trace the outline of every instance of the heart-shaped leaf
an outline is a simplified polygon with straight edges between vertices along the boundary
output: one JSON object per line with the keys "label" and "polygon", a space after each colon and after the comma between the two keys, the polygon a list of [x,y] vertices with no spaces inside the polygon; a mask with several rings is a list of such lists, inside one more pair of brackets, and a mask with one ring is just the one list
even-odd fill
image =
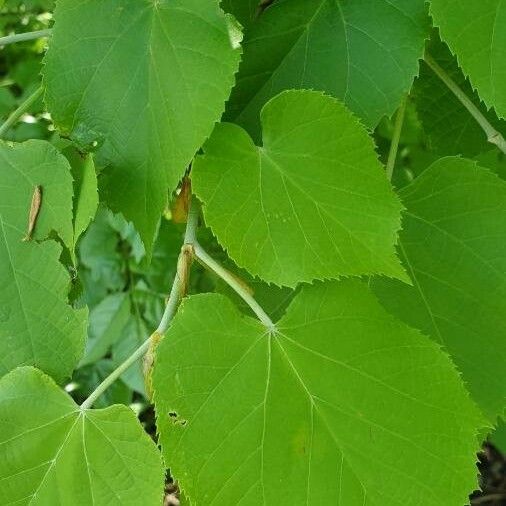
{"label": "heart-shaped leaf", "polygon": [[294,287],[298,282],[349,275],[360,275],[378,273],[405,279],[405,275],[395,255],[395,246],[402,207],[389,184],[375,152],[373,143],[366,131],[345,107],[335,99],[312,91],[289,91],[281,94],[269,102],[262,111],[263,147],[257,147],[245,131],[233,124],[219,124],[204,148],[204,154],[195,160],[193,174],[194,189],[202,201],[206,221],[234,261],[240,266],[267,281]]}
{"label": "heart-shaped leaf", "polygon": [[45,100],[58,129],[84,148],[93,149],[99,147],[98,160],[105,169],[100,180],[103,197],[114,211],[120,211],[135,224],[150,251],[159,218],[167,200],[167,190],[174,189],[196,151],[209,135],[224,109],[239,62],[240,50],[234,47],[229,35],[227,19],[215,0],[168,0],[146,1],[114,0],[58,0],[54,15],[55,23],[44,67]]}
{"label": "heart-shaped leaf", "polygon": [[196,296],[186,301],[158,349],[153,378],[158,427],[165,460],[185,493],[196,504],[261,504],[268,505],[291,504],[366,506],[390,505],[461,506],[476,485],[475,452],[478,446],[476,432],[483,421],[449,358],[436,344],[387,314],[363,282],[348,280],[303,287],[277,326],[277,332],[270,334],[257,321],[241,315],[228,299],[215,294]]}
{"label": "heart-shaped leaf", "polygon": [[96,506],[125,505],[138,506],[141,497],[141,503],[151,506],[159,505],[162,499],[164,479],[164,469],[157,448],[144,431],[129,408],[117,405],[101,410],[83,410],[48,377],[36,369],[26,367],[15,370],[0,380],[0,481],[0,503],[4,505],[10,504],[45,505],[91,505]]}

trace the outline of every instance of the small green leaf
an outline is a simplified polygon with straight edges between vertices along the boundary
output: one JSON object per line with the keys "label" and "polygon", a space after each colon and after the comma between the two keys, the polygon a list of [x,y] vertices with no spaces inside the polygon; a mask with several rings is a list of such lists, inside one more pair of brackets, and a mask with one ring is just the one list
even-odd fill
{"label": "small green leaf", "polygon": [[185,302],[158,349],[153,379],[158,428],[166,463],[193,504],[262,504],[267,505],[294,504],[363,506],[422,504],[426,506],[461,506],[476,485],[475,451],[478,447],[477,430],[484,421],[471,401],[453,364],[435,343],[387,314],[362,281],[350,280],[303,287],[278,325],[278,332],[270,336],[259,322],[241,315],[227,298],[215,294],[195,296]]}
{"label": "small green leaf", "polygon": [[203,209],[206,221],[233,260],[241,267],[269,282],[292,287],[299,282],[345,275],[359,275],[377,273],[407,279],[394,253],[402,207],[389,184],[375,152],[373,143],[366,131],[344,106],[334,98],[310,91],[291,91],[280,94],[269,102],[262,111],[263,146],[257,147],[245,131],[233,124],[219,124],[204,148],[204,154],[196,159],[193,170],[194,190],[204,204]]}
{"label": "small green leaf", "polygon": [[504,412],[506,396],[506,329],[504,319],[506,312],[506,183],[470,160],[448,157],[437,161],[410,185],[400,192],[406,208],[399,248],[402,260],[413,281],[412,287],[392,280],[374,280],[373,288],[381,302],[392,314],[424,332],[446,348],[459,368],[474,399],[493,424],[497,415]]}
{"label": "small green leaf", "polygon": [[[35,365],[54,377],[59,381],[70,375],[83,352],[86,327],[86,310],[75,311],[68,304],[69,275],[59,261],[62,247],[51,239],[42,242],[52,231],[56,231],[67,245],[71,246],[73,237],[72,218],[72,179],[68,162],[52,145],[42,141],[30,141],[12,146],[0,143],[0,287],[0,376],[18,365]],[[34,190],[40,186],[41,197],[40,210],[35,221],[31,240],[22,241],[26,237]]]}
{"label": "small green leaf", "polygon": [[494,107],[500,117],[506,118],[506,29],[506,4],[501,0],[430,0],[430,10],[434,23],[438,27],[442,38],[456,55],[461,67],[488,107]]}
{"label": "small green leaf", "polygon": [[155,506],[161,503],[163,491],[164,470],[157,448],[140,426],[133,412],[125,406],[116,405],[102,410],[83,410],[49,378],[36,369],[25,367],[12,372],[0,380],[0,446],[2,457],[0,461],[0,504],[111,506],[112,504],[138,506],[140,496],[144,505]]}
{"label": "small green leaf", "polygon": [[167,0],[127,2],[123,0],[59,0],[54,14],[55,24],[44,66],[45,100],[56,125],[63,134],[70,136],[83,149],[98,149],[97,160],[105,168],[100,179],[103,198],[114,211],[120,211],[133,222],[150,252],[160,215],[167,201],[168,189],[174,189],[196,152],[211,132],[214,124],[221,116],[238,68],[240,49],[232,47],[226,15],[219,9],[217,0]]}
{"label": "small green leaf", "polygon": [[[427,7],[424,0],[366,0],[354,1],[332,0],[277,0],[254,21],[248,23],[243,44],[244,53],[237,81],[228,106],[226,119],[236,122],[248,130],[256,141],[259,130],[259,114],[262,107],[270,98],[287,89],[302,88],[321,90],[340,99],[370,127],[376,126],[382,116],[393,114],[405,93],[409,90],[418,71],[418,61],[422,56],[428,25]],[[248,19],[242,9],[241,20]]]}

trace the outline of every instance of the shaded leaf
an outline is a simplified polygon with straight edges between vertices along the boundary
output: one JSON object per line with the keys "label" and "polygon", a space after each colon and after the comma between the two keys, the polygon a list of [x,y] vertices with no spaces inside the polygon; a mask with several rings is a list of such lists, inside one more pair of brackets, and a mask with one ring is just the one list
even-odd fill
{"label": "shaded leaf", "polygon": [[227,111],[227,119],[237,122],[251,133],[256,141],[259,136],[259,114],[263,105],[272,97],[285,89],[302,88],[321,90],[343,100],[348,107],[361,117],[367,126],[374,127],[384,115],[391,115],[397,108],[403,96],[409,89],[418,70],[418,59],[422,57],[428,22],[425,2],[421,0],[277,0],[253,22],[248,23],[243,46],[243,60]]}
{"label": "shaded leaf", "polygon": [[218,6],[217,0],[166,0],[135,2],[120,0],[59,0],[54,13],[55,23],[44,67],[45,99],[56,125],[64,135],[69,135],[81,148],[98,149],[100,164],[106,167],[101,176],[101,188],[105,201],[115,211],[121,211],[128,220],[133,221],[146,246],[150,252],[160,215],[167,202],[167,190],[175,188],[195,153],[211,132],[214,124],[220,117],[232,86],[238,65],[240,50],[232,48],[225,16]]}
{"label": "shaded leaf", "polygon": [[113,344],[122,338],[122,333],[129,320],[131,315],[130,308],[130,300],[128,294],[124,292],[120,292],[107,297],[91,310],[89,317],[88,339],[84,356],[80,363],[81,366],[95,362],[105,356]]}
{"label": "shaded leaf", "polygon": [[[420,118],[423,124],[425,132],[429,139],[431,148],[440,155],[456,155],[460,154],[471,157],[491,148],[485,134],[480,126],[458,99],[430,68],[425,63],[421,63],[419,78],[415,82],[413,92]],[[457,62],[445,44],[438,40],[436,33],[433,42],[429,45],[430,54],[435,60],[471,100],[493,126],[500,129],[505,127],[506,123],[499,121],[493,110],[488,111],[458,66]]]}
{"label": "shaded leaf", "polygon": [[506,311],[506,183],[470,160],[448,157],[437,161],[410,185],[400,192],[407,210],[400,235],[400,256],[414,283],[411,287],[392,280],[374,280],[374,290],[383,305],[396,316],[429,335],[446,348],[459,368],[474,399],[493,423],[497,415],[504,412],[506,396],[506,330],[504,322]]}
{"label": "shaded leaf", "polygon": [[506,4],[500,0],[461,1],[457,0],[430,0],[430,10],[434,23],[438,27],[442,38],[456,55],[461,67],[488,107],[494,107],[500,117],[506,118],[506,29]]}

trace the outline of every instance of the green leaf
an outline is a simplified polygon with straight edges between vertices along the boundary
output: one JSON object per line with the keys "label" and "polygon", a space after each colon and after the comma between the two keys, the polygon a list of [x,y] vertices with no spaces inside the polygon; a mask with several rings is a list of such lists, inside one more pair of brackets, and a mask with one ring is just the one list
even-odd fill
{"label": "green leaf", "polygon": [[340,102],[321,93],[308,91],[290,91],[281,94],[270,101],[262,110],[263,146],[257,147],[245,131],[236,125],[220,123],[204,147],[204,156],[199,156],[194,163],[192,177],[195,192],[204,203],[203,209],[206,221],[236,264],[267,281],[293,287],[299,282],[340,276],[379,273],[405,279],[405,274],[396,258],[394,248],[400,223],[401,205],[391,189],[367,132]]}
{"label": "green leaf", "polygon": [[459,0],[430,0],[430,10],[435,26],[439,27],[441,37],[456,55],[461,67],[488,107],[494,107],[500,117],[506,118],[506,29],[506,4],[500,0],[463,1]]}
{"label": "green leaf", "polygon": [[[86,327],[87,310],[75,311],[68,304],[69,275],[59,261],[62,248],[56,241],[48,240],[42,242],[52,231],[56,231],[67,245],[71,244],[73,236],[72,219],[72,179],[68,162],[54,147],[44,141],[29,141],[23,144],[11,146],[0,142],[0,258],[0,354],[0,376],[18,365],[36,365],[59,381],[69,376],[83,352]],[[34,190],[38,185],[41,189],[42,199],[31,240],[25,241]]]}
{"label": "green leaf", "polygon": [[241,315],[228,299],[218,295],[196,295],[185,302],[158,349],[153,379],[158,429],[165,459],[184,492],[196,504],[293,504],[396,505],[419,504],[422,496],[424,506],[461,506],[476,485],[475,453],[478,445],[476,433],[482,421],[450,359],[433,342],[388,315],[361,281],[348,280],[303,287],[278,325],[278,332],[270,336],[259,322]]}
{"label": "green leaf", "polygon": [[470,160],[448,157],[437,161],[410,185],[400,192],[407,210],[404,218],[399,247],[402,260],[413,281],[413,287],[390,280],[376,280],[373,284],[374,290],[381,302],[391,313],[427,334],[446,348],[459,368],[474,399],[493,423],[497,415],[504,411],[506,396],[506,334],[504,320],[506,312],[506,183]]}
{"label": "green leaf", "polygon": [[506,454],[506,423],[504,419],[499,419],[497,425],[497,426],[490,436],[490,441],[504,454]]}
{"label": "green leaf", "polygon": [[225,12],[232,14],[243,27],[248,27],[250,23],[254,20],[259,8],[260,0],[221,0],[220,5]]}
{"label": "green leaf", "polygon": [[54,14],[55,23],[44,67],[45,98],[49,111],[62,134],[70,136],[82,148],[99,148],[98,159],[105,169],[100,180],[104,199],[114,211],[121,211],[127,219],[134,222],[146,246],[150,250],[161,213],[167,201],[167,189],[174,189],[194,155],[221,116],[238,68],[240,50],[232,47],[226,16],[219,8],[217,0],[166,0],[131,2],[123,0],[59,0]]}
{"label": "green leaf", "polygon": [[95,362],[105,356],[110,348],[114,343],[122,338],[122,331],[127,324],[131,316],[130,305],[130,299],[127,293],[121,292],[107,297],[91,310],[89,317],[88,339],[85,354],[80,363],[81,366]]}
{"label": "green leaf", "polygon": [[257,139],[259,128],[259,114],[262,107],[271,97],[286,89],[301,88],[321,90],[343,100],[348,107],[361,117],[368,127],[375,127],[383,115],[390,115],[396,110],[403,95],[409,90],[418,71],[418,59],[422,57],[428,22],[427,10],[424,0],[363,0],[359,1],[327,0],[277,0],[254,21],[248,25],[243,46],[243,60],[227,111],[227,120],[233,120],[246,128]]}
{"label": "green leaf", "polygon": [[[413,95],[416,101],[417,110],[432,149],[440,155],[456,155],[460,154],[471,157],[489,149],[486,136],[480,126],[468,111],[449,89],[426,64],[422,63],[420,69],[420,75],[413,88]],[[500,121],[492,110],[488,111],[458,66],[457,62],[445,44],[438,40],[436,33],[429,47],[430,54],[435,60],[471,100],[492,125],[499,130],[505,129],[506,123]]]}
{"label": "green leaf", "polygon": [[70,163],[73,179],[74,177],[74,198],[73,241],[72,254],[74,254],[77,241],[93,219],[97,211],[98,203],[97,176],[96,176],[94,163],[91,155],[81,155],[76,149],[71,147],[64,150],[64,153]]}
{"label": "green leaf", "polygon": [[133,412],[128,407],[116,405],[102,410],[83,410],[49,378],[36,369],[26,367],[15,370],[0,381],[0,446],[2,454],[0,461],[0,504],[61,505],[92,505],[96,506],[123,505],[138,505],[140,496],[144,505],[160,505],[163,491],[164,471],[157,448],[140,426]]}
{"label": "green leaf", "polygon": [[[108,291],[122,291],[126,283],[125,276],[125,264],[118,247],[120,237],[110,222],[110,213],[102,207],[98,211],[95,218],[81,240],[79,246],[79,257],[81,264],[85,269],[81,269],[80,275],[85,281],[84,286],[90,290],[85,290],[86,301],[90,306],[94,305],[106,295]],[[97,291],[97,297],[93,296]]]}

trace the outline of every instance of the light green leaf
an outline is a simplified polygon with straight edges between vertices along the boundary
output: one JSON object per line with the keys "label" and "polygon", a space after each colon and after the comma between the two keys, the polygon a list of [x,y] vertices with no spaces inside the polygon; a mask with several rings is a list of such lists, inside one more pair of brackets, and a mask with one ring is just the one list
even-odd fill
{"label": "light green leaf", "polygon": [[456,55],[461,67],[488,107],[494,107],[500,117],[506,118],[506,29],[506,4],[501,0],[430,0],[430,10],[434,23],[438,27],[442,38]]}
{"label": "light green leaf", "polygon": [[214,124],[220,117],[232,86],[241,50],[232,48],[226,17],[219,8],[217,0],[166,0],[129,2],[124,0],[59,0],[54,14],[55,24],[44,66],[45,99],[56,125],[63,134],[68,135],[83,148],[92,149],[99,148],[98,159],[105,168],[101,178],[103,198],[113,210],[122,212],[138,229],[148,250],[150,250],[161,213],[167,201],[167,189],[174,189],[195,153],[211,132]]}
{"label": "light green leaf", "polygon": [[406,207],[399,247],[402,260],[413,281],[413,287],[390,280],[376,280],[372,286],[383,305],[396,316],[429,335],[436,341],[445,346],[462,373],[464,379],[475,400],[492,422],[506,407],[506,329],[504,319],[506,312],[506,183],[470,160],[448,157],[437,161],[410,185],[400,192]]}
{"label": "light green leaf", "polygon": [[25,367],[13,371],[0,381],[0,446],[2,457],[0,461],[0,504],[13,504],[83,506],[139,505],[139,497],[146,506],[155,506],[161,504],[164,481],[164,470],[157,448],[139,424],[133,412],[125,406],[116,405],[102,410],[83,410],[49,378],[36,369]]}
{"label": "light green leaf", "polygon": [[[56,241],[48,240],[42,242],[52,231],[56,231],[68,246],[72,243],[72,179],[68,162],[54,147],[44,141],[30,141],[12,146],[0,143],[0,362],[0,376],[18,365],[35,365],[59,380],[69,376],[83,352],[86,327],[86,310],[75,311],[68,304],[69,275],[59,261],[62,248]],[[42,199],[39,213],[31,240],[25,241],[34,190],[39,185],[41,189]]]}
{"label": "light green leaf", "polygon": [[[420,69],[420,75],[413,88],[413,95],[416,101],[416,106],[431,148],[440,155],[462,155],[471,157],[491,148],[486,136],[481,127],[462,104],[449,89],[426,64],[422,63]],[[434,39],[429,46],[430,53],[433,58],[456,83],[471,100],[492,125],[499,130],[504,129],[506,123],[499,120],[493,110],[488,111],[458,66],[457,62],[445,44],[438,39],[437,34],[434,34]]]}
{"label": "light green leaf", "polygon": [[74,256],[74,253],[77,241],[93,219],[97,210],[98,204],[98,199],[97,178],[92,155],[81,155],[75,148],[71,147],[64,150],[64,153],[70,163],[73,179],[74,177],[74,195],[73,246],[71,252]]}
{"label": "light green leaf", "polygon": [[88,339],[85,354],[80,363],[81,366],[95,362],[106,355],[111,346],[117,341],[122,338],[122,331],[130,319],[131,314],[130,307],[130,298],[126,292],[120,292],[107,297],[91,310],[89,317]]}
{"label": "light green leaf", "polygon": [[244,54],[237,80],[227,111],[227,118],[245,127],[256,139],[259,128],[259,114],[262,107],[268,100],[283,90],[294,88],[304,88],[321,90],[343,100],[350,109],[360,116],[368,127],[375,127],[383,115],[390,115],[396,110],[402,97],[410,88],[418,69],[418,59],[422,57],[428,22],[427,10],[424,0],[277,0],[253,22],[248,24],[243,45]]}
{"label": "light green leaf", "polygon": [[349,280],[303,287],[278,325],[278,333],[269,336],[259,322],[241,315],[228,299],[218,295],[198,295],[186,301],[158,349],[153,380],[158,429],[166,462],[193,504],[261,504],[270,505],[289,504],[365,506],[393,505],[418,505],[423,497],[423,506],[461,506],[476,485],[475,452],[478,446],[476,432],[482,421],[451,361],[436,344],[387,314],[361,281]]}
{"label": "light green leaf", "polygon": [[388,182],[367,132],[343,105],[335,99],[312,91],[292,91],[282,93],[270,101],[262,111],[263,147],[256,147],[248,134],[235,124],[219,124],[204,148],[204,155],[198,157],[194,163],[192,178],[195,192],[204,204],[203,209],[206,221],[230,256],[239,266],[269,282],[293,287],[299,282],[340,276],[379,273],[405,279],[405,274],[396,258],[394,248],[400,223],[401,206]]}

